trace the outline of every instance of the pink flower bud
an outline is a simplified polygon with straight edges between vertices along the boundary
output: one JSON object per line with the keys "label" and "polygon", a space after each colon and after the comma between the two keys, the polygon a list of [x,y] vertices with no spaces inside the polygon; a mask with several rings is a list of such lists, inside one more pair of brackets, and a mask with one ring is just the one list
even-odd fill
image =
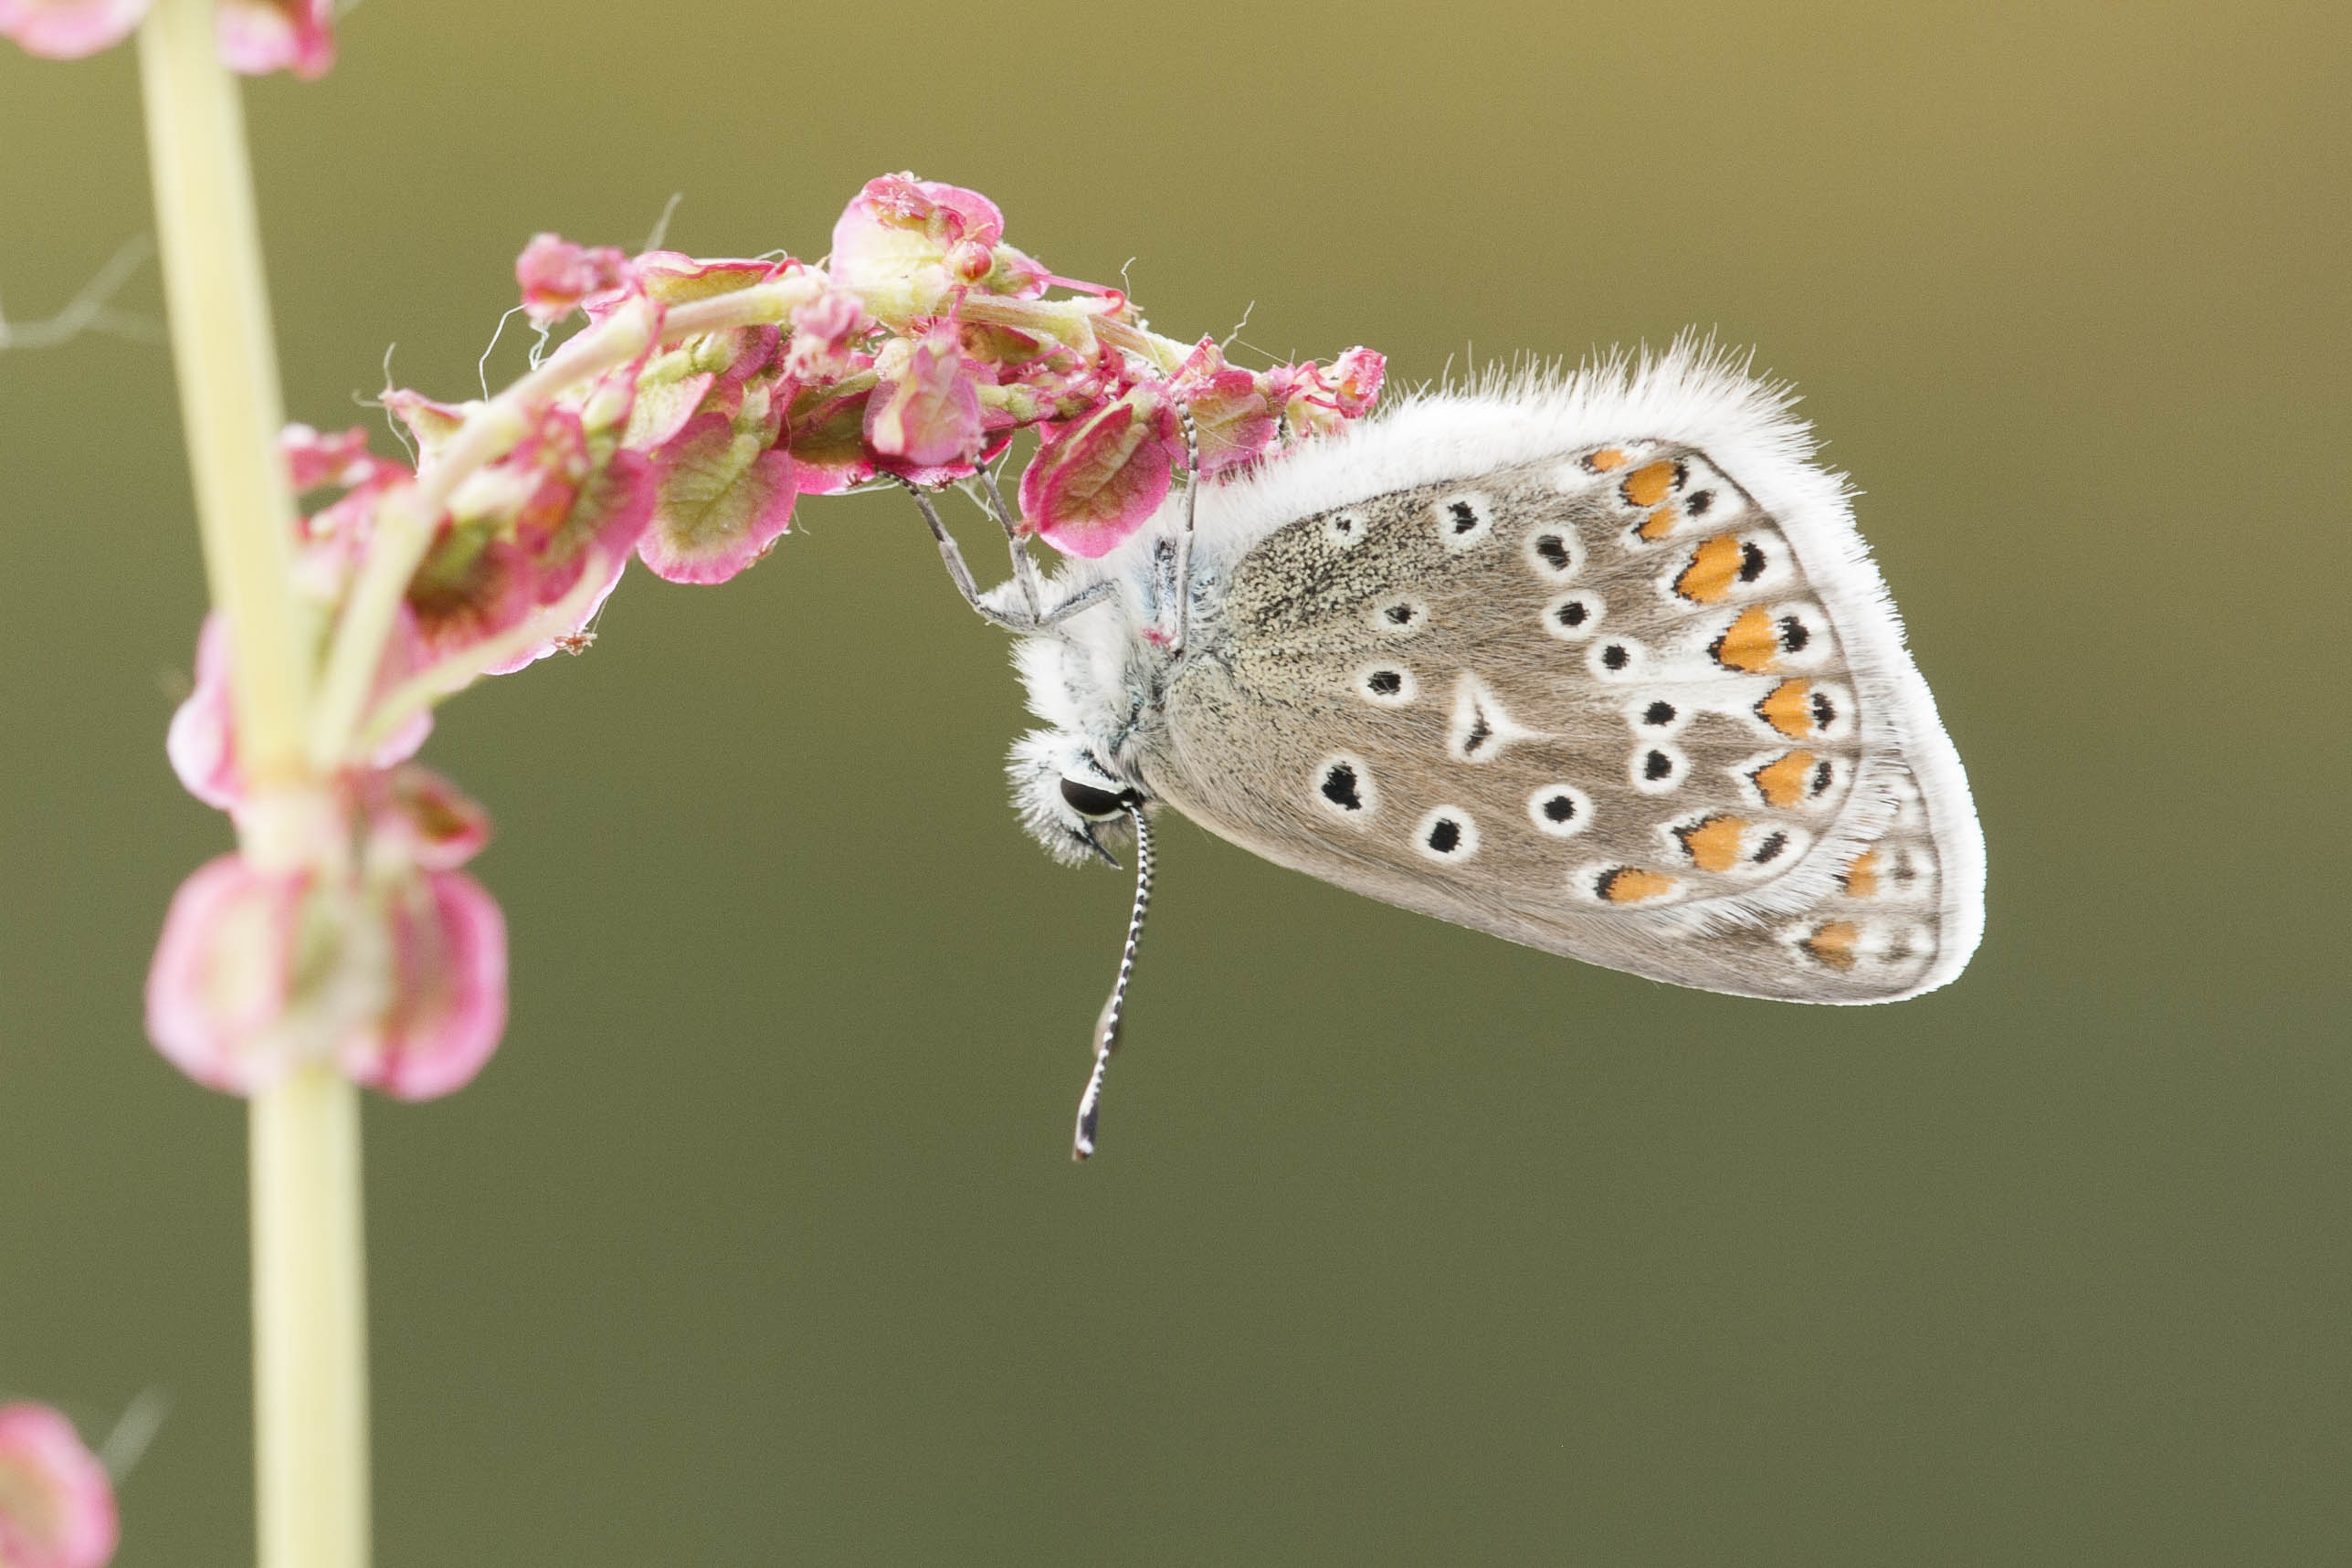
{"label": "pink flower bud", "polygon": [[331,0],[218,0],[216,17],[220,58],[230,68],[248,74],[262,74],[287,68],[302,79],[314,79],[325,74],[334,61],[334,46],[331,16]]}
{"label": "pink flower bud", "polygon": [[472,1081],[500,1043],[507,1015],[507,944],[503,918],[494,900],[473,879],[455,870],[438,870],[396,879],[385,889],[383,915],[389,935],[393,983],[390,1005],[374,1025],[353,1032],[338,1054],[339,1064],[354,1080],[401,1100],[418,1100],[447,1095]]}
{"label": "pink flower bud", "polygon": [[1176,418],[1165,393],[1146,383],[1085,417],[1049,428],[1042,446],[1024,474],[1020,489],[1021,511],[1026,524],[1064,552],[1090,558],[1101,557],[1126,539],[1150,517],[1168,493],[1172,468],[1182,448]]}
{"label": "pink flower bud", "polygon": [[136,28],[153,0],[0,0],[0,35],[11,38],[33,56],[52,58],[74,58],[88,56],[116,44]]}
{"label": "pink flower bud", "polygon": [[47,1406],[26,1402],[0,1405],[0,1563],[9,1568],[100,1568],[111,1559],[118,1542],[118,1517],[110,1478],[100,1461],[83,1445],[69,1420]]}
{"label": "pink flower bud", "polygon": [[968,464],[984,445],[976,366],[963,354],[959,333],[952,322],[939,321],[914,341],[899,379],[880,384],[866,406],[866,441],[879,458],[900,459],[910,469]]}
{"label": "pink flower bud", "polygon": [[1345,417],[1352,419],[1367,413],[1378,396],[1385,382],[1386,365],[1385,355],[1359,345],[1345,352],[1334,361],[1329,379],[1335,407]]}
{"label": "pink flower bud", "polygon": [[360,917],[353,900],[309,875],[260,873],[237,854],[208,862],[184,883],[172,900],[146,985],[146,1022],[150,1038],[163,1055],[199,1084],[245,1095],[274,1085],[303,1060],[324,1058],[356,1028],[383,1015],[388,1001],[388,966],[384,960],[380,925]]}
{"label": "pink flower bud", "polygon": [[623,287],[629,276],[628,260],[622,251],[609,247],[585,247],[547,231],[534,235],[516,259],[515,271],[526,314],[534,324],[544,327],[563,319],[590,296]]}
{"label": "pink flower bud", "polygon": [[985,280],[989,292],[1018,299],[1032,299],[1042,295],[1050,285],[1061,281],[1040,262],[1011,246],[999,244],[992,253],[993,268]]}

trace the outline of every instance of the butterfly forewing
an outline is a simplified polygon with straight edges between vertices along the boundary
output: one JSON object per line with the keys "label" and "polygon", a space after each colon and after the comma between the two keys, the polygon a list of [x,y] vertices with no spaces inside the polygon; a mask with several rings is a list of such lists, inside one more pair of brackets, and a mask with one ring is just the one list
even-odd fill
{"label": "butterfly forewing", "polygon": [[1943,939],[1936,826],[1908,753],[1914,741],[1896,689],[1850,663],[1839,617],[1886,612],[1826,595],[1819,579],[1840,563],[1805,558],[1788,531],[1696,447],[1628,441],[1583,447],[1470,478],[1400,489],[1279,526],[1243,555],[1167,695],[1165,730],[1143,763],[1155,790],[1212,829],[1273,859],[1383,899],[1546,949],[1662,979],[1748,994],[1826,1002],[1888,999],[1927,984]]}

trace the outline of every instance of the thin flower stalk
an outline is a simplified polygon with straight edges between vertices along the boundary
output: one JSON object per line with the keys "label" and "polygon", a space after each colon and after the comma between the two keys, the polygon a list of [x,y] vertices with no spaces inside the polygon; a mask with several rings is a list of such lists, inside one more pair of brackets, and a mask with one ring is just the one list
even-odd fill
{"label": "thin flower stalk", "polygon": [[[240,103],[218,55],[211,0],[160,0],[142,26],[140,53],[164,282],[207,577],[232,649],[230,694],[239,742],[237,757],[254,805],[239,820],[244,853],[260,869],[292,871],[309,856],[315,783],[304,742],[315,626],[290,590],[295,515],[277,444],[282,412]],[[356,1094],[353,1082],[317,1065],[254,1097],[250,1115],[258,1563],[265,1568],[365,1568],[369,1559],[366,1368]]]}

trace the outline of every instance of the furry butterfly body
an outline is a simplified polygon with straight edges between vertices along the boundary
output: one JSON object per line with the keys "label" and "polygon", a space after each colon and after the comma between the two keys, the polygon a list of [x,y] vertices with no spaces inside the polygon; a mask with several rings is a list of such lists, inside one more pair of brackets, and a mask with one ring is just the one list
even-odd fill
{"label": "furry butterfly body", "polygon": [[1024,822],[1050,851],[1073,860],[1098,847],[1111,801],[1140,811],[1162,804],[1265,858],[1374,897],[1552,952],[1669,982],[1745,995],[1835,1004],[1896,1000],[1948,983],[1965,965],[1980,934],[1984,854],[1966,778],[1851,518],[1844,480],[1820,468],[1786,394],[1687,345],[1657,360],[1420,397],[1240,477],[1203,486],[1190,539],[1180,499],[1101,562],[1071,562],[1047,587],[1047,605],[1088,604],[1016,650],[1033,710],[1047,725],[1016,743],[1011,771]]}

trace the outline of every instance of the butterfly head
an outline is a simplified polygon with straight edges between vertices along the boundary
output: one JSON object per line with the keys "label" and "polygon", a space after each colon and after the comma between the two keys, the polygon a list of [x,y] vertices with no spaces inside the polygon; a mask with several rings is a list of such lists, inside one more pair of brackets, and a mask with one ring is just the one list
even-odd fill
{"label": "butterfly head", "polygon": [[1039,730],[1024,736],[1014,747],[1010,767],[1015,801],[1024,826],[1057,859],[1075,866],[1096,857],[1115,866],[1119,862],[1108,845],[1131,834],[1130,812],[1151,804],[1152,797],[1138,784],[1120,777],[1095,753],[1083,736],[1067,731]]}

